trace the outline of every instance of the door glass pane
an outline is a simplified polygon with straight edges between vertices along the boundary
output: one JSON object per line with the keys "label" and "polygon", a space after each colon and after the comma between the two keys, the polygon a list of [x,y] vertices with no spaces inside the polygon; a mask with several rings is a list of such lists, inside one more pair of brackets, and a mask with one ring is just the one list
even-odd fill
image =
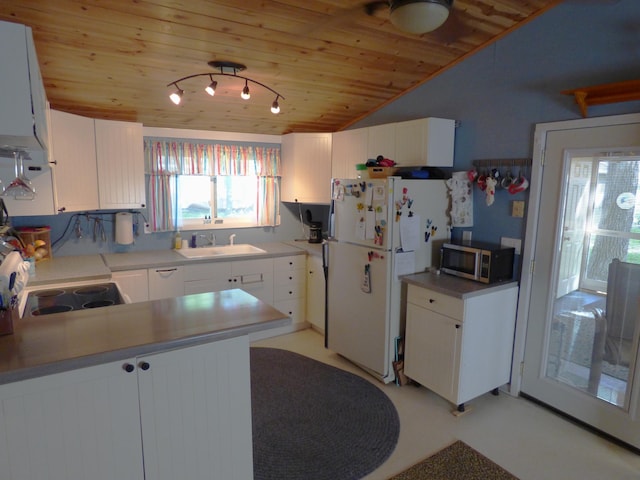
{"label": "door glass pane", "polygon": [[556,277],[556,293],[553,302],[553,316],[548,337],[547,350],[546,376],[618,406],[628,409],[634,360],[638,349],[640,309],[640,158],[630,154],[625,156],[575,156],[569,159],[564,197],[564,213],[561,226],[560,253]]}

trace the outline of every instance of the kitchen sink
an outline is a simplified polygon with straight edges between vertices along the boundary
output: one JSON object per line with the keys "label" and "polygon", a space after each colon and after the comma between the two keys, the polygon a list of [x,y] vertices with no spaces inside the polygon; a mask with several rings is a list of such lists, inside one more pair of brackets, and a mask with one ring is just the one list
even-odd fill
{"label": "kitchen sink", "polygon": [[187,258],[206,258],[224,256],[236,256],[256,254],[266,253],[266,251],[262,249],[249,244],[236,244],[232,245],[214,246],[192,248],[176,250],[179,254]]}

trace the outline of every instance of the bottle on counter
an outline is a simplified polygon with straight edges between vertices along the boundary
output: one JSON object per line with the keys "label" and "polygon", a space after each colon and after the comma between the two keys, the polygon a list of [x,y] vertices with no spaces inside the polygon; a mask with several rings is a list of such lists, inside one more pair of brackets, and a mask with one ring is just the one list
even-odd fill
{"label": "bottle on counter", "polygon": [[179,230],[175,233],[174,240],[174,249],[181,249],[182,247],[182,238]]}

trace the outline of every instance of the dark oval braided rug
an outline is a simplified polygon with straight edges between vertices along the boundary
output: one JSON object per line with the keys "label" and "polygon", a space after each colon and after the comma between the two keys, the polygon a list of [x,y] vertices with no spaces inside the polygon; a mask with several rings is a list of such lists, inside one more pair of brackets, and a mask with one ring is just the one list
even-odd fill
{"label": "dark oval braided rug", "polygon": [[251,347],[251,384],[253,431],[254,480],[358,480],[374,470],[385,461],[395,448],[399,434],[399,419],[395,407],[381,389],[361,377],[295,353],[280,349]]}

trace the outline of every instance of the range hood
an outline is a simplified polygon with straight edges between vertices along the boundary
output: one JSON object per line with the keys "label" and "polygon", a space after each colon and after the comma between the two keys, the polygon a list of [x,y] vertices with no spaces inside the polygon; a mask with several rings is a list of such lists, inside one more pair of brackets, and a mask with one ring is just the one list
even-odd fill
{"label": "range hood", "polygon": [[3,69],[0,79],[0,88],[3,93],[0,97],[0,148],[5,150],[34,151],[46,151],[48,142],[47,101],[34,45],[31,28],[24,25],[7,22],[0,22],[0,59],[2,59]]}

